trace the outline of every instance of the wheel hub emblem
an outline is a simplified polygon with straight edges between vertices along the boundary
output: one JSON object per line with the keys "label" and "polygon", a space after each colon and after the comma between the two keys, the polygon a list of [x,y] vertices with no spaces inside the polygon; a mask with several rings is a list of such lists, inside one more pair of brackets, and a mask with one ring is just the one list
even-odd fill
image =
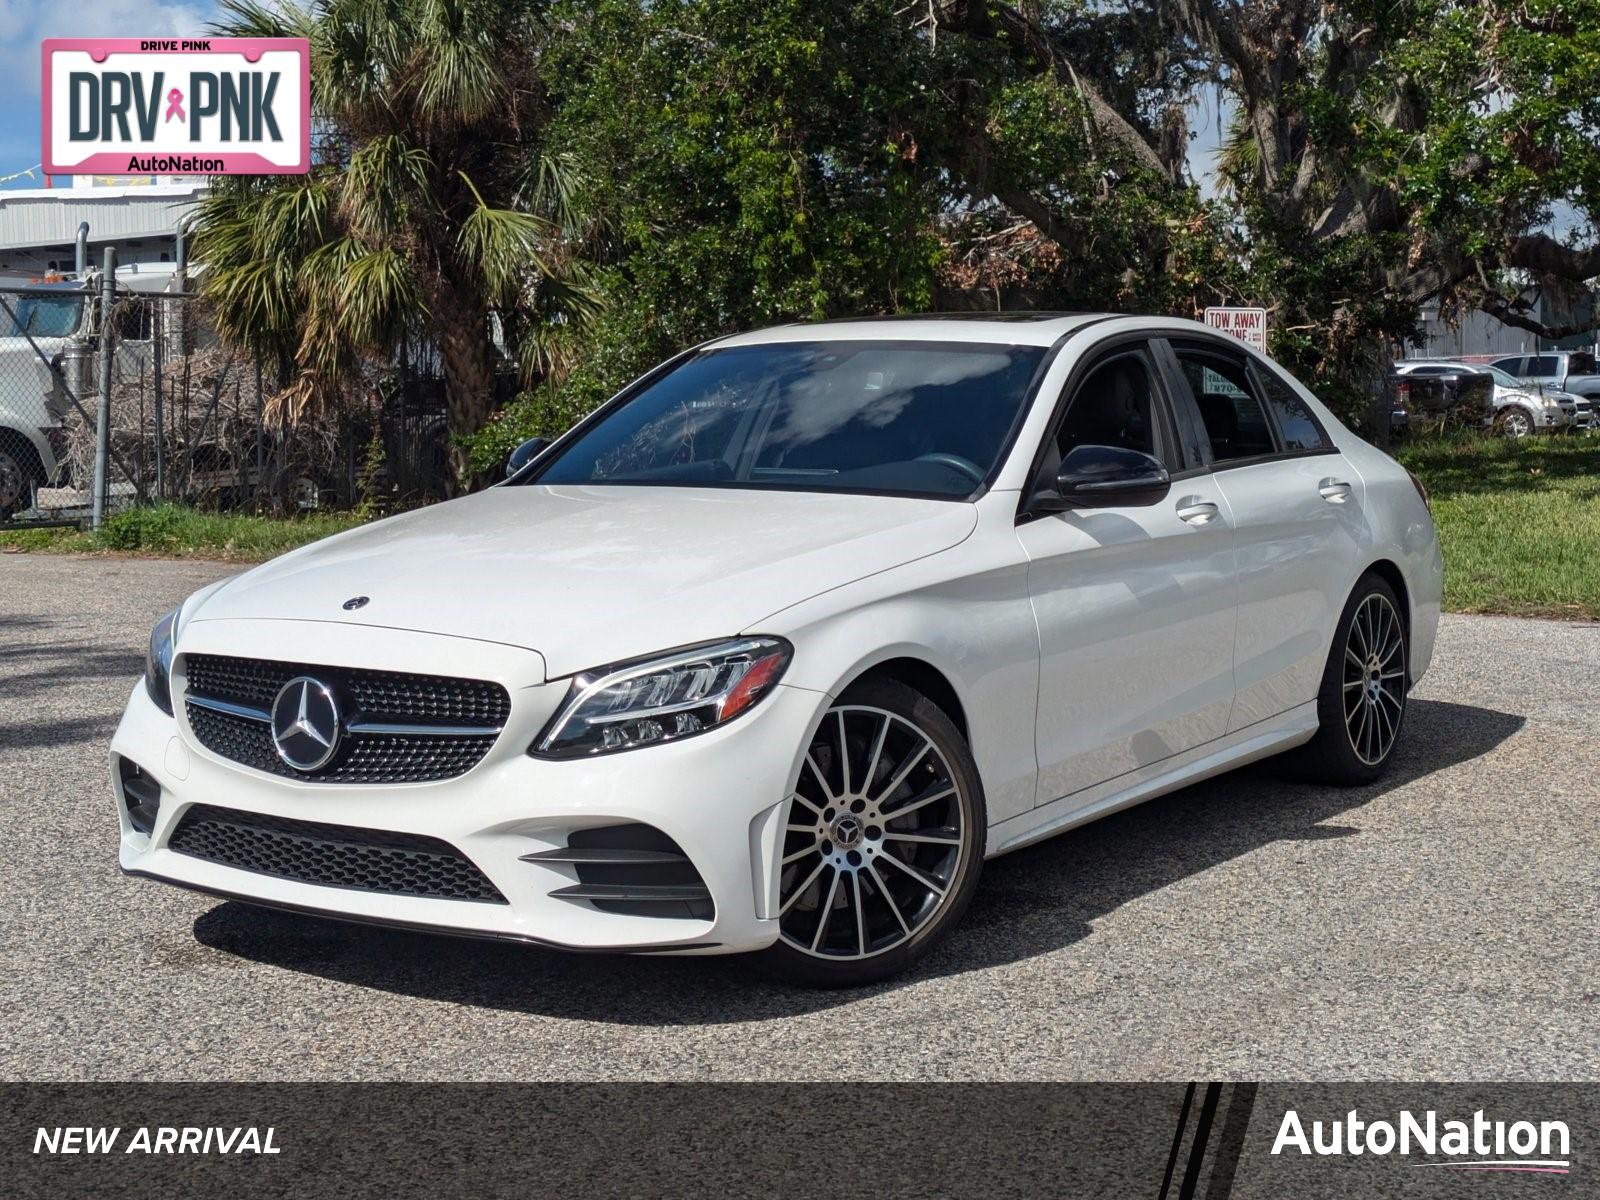
{"label": "wheel hub emblem", "polygon": [[341,739],[341,719],[338,705],[330,688],[315,678],[302,676],[289,680],[278,692],[271,709],[271,729],[274,745],[281,760],[296,771],[314,772],[326,765],[335,755]]}
{"label": "wheel hub emblem", "polygon": [[853,816],[846,815],[839,818],[834,824],[832,832],[832,840],[843,849],[851,849],[860,842],[862,835],[862,827],[860,822]]}

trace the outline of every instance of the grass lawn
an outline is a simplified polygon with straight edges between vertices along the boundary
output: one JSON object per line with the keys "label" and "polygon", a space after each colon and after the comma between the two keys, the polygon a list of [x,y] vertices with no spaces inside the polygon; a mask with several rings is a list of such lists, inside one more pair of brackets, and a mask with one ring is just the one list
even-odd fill
{"label": "grass lawn", "polygon": [[203,512],[172,505],[122,511],[111,516],[97,533],[68,529],[0,530],[0,549],[57,553],[108,552],[163,557],[203,558],[256,563],[361,523],[361,519],[352,513],[313,514],[286,520],[245,514]]}
{"label": "grass lawn", "polygon": [[[1600,619],[1600,435],[1581,437],[1538,437],[1519,442],[1502,439],[1428,440],[1401,446],[1397,456],[1423,479],[1430,493],[1446,559],[1446,608],[1456,611]],[[319,514],[284,520],[238,514],[204,513],[168,506],[117,513],[97,535],[73,530],[0,531],[0,547],[54,553],[111,552],[256,562],[360,523],[354,513]]]}
{"label": "grass lawn", "polygon": [[1519,442],[1502,439],[1423,441],[1400,447],[1397,457],[1421,477],[1431,497],[1446,564],[1445,608],[1453,611],[1600,619],[1600,435],[1533,437]]}

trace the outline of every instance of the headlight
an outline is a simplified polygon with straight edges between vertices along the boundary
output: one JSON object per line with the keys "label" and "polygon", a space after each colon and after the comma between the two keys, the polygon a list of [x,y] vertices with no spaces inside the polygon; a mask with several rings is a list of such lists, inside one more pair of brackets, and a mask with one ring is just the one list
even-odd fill
{"label": "headlight", "polygon": [[171,695],[170,676],[174,647],[174,628],[180,609],[174,609],[157,621],[150,635],[145,672],[145,685],[152,700],[170,717],[174,713]]}
{"label": "headlight", "polygon": [[529,750],[534,755],[555,758],[583,757],[682,739],[724,725],[749,709],[776,685],[791,659],[792,646],[778,637],[749,637],[598,669],[576,676],[561,707]]}

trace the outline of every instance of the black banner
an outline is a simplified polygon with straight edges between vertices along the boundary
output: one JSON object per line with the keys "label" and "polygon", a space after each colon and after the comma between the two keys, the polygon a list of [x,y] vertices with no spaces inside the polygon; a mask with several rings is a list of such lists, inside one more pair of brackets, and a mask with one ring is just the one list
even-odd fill
{"label": "black banner", "polygon": [[515,1084],[206,1084],[5,1085],[0,1100],[0,1194],[9,1197],[263,1197],[560,1196],[1097,1196],[1184,1200],[1233,1197],[1480,1197],[1597,1194],[1591,1155],[1599,1129],[1596,1089],[1585,1085],[1271,1085],[1215,1084]]}

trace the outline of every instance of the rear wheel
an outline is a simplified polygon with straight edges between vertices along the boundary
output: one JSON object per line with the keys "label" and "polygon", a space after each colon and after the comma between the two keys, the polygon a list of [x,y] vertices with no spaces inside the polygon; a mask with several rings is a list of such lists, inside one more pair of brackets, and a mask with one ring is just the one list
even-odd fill
{"label": "rear wheel", "polygon": [[1292,757],[1307,779],[1348,786],[1370,783],[1380,776],[1393,753],[1403,724],[1407,700],[1408,637],[1398,598],[1388,581],[1373,573],[1360,579],[1341,616],[1318,695],[1319,730],[1315,738]]}
{"label": "rear wheel", "polygon": [[876,678],[851,688],[825,715],[809,747],[789,807],[779,882],[780,940],[764,954],[766,965],[790,980],[816,986],[854,986],[886,978],[911,966],[962,915],[976,887],[984,851],[987,820],[976,768],[964,740],[948,716],[930,700],[897,681]]}

